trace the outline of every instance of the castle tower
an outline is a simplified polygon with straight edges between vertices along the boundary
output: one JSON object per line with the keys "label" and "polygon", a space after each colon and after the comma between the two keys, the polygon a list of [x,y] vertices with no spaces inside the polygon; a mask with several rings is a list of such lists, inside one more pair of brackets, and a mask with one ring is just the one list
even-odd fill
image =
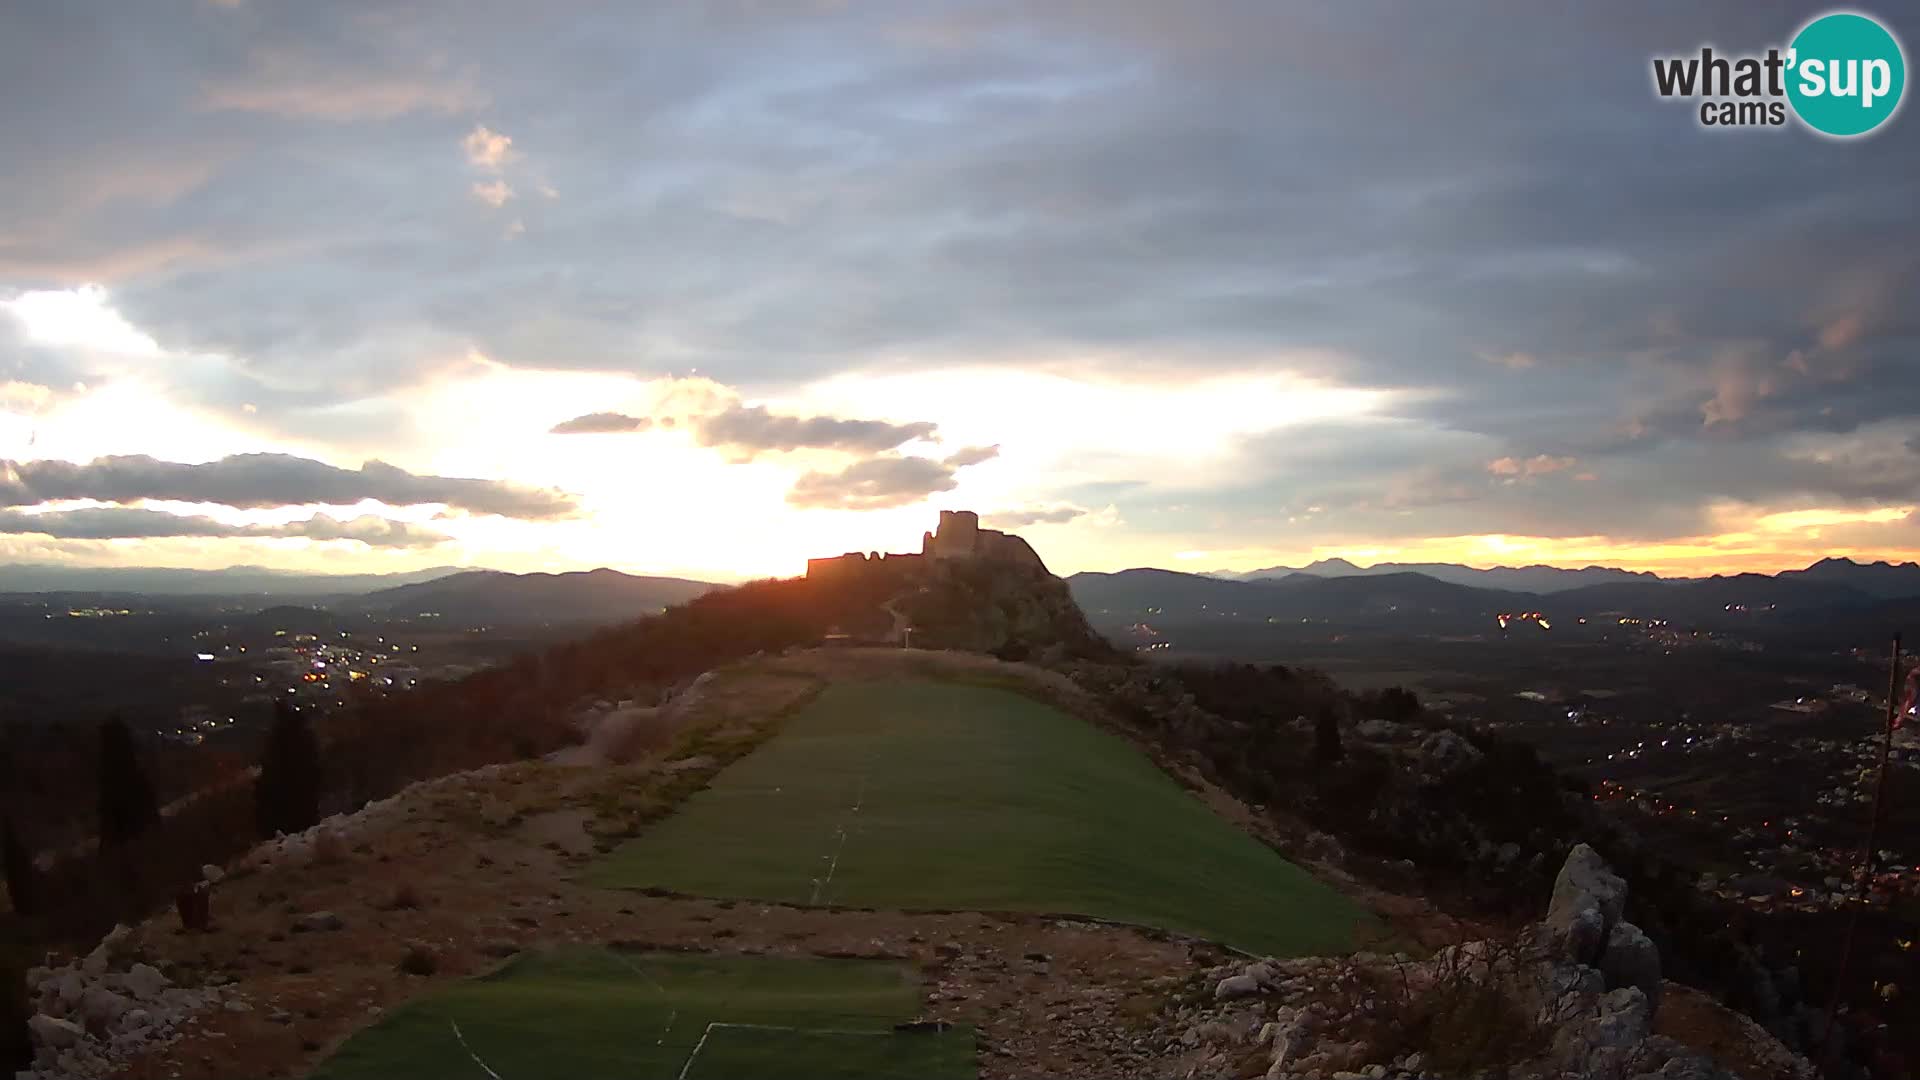
{"label": "castle tower", "polygon": [[968,557],[976,553],[979,540],[979,520],[976,511],[940,511],[938,527],[933,539],[933,554],[938,558]]}

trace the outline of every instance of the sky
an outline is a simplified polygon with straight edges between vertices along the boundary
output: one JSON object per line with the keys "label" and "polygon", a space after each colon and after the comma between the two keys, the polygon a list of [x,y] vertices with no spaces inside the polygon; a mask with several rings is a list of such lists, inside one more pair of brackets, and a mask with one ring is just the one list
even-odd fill
{"label": "sky", "polygon": [[[1920,549],[1920,119],[1908,108],[1873,136],[1839,142],[1798,127],[1704,130],[1690,105],[1654,96],[1653,56],[1777,46],[1823,7],[1782,3],[1297,3],[1128,0],[663,3],[68,0],[0,12],[0,562],[384,572],[453,565],[549,571],[599,566],[719,580],[798,573],[809,555],[915,549],[939,510],[966,508],[1029,539],[1056,573],[1156,565],[1202,572],[1349,560],[1617,566],[1686,575],[1799,567],[1827,555],[1911,560]],[[1914,50],[1920,14],[1885,3],[1872,11]]]}

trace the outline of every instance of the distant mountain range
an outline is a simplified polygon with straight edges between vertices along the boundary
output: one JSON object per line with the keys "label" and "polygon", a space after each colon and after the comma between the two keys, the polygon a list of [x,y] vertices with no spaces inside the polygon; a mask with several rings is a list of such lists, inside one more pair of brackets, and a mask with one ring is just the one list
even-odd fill
{"label": "distant mountain range", "polygon": [[[1341,558],[1322,560],[1301,568],[1273,567],[1246,572],[1216,572],[1207,576],[1230,580],[1247,581],[1281,579],[1300,573],[1324,578],[1373,576],[1413,573],[1456,584],[1548,595],[1591,586],[1632,582],[1668,584],[1716,580],[1712,578],[1663,578],[1653,573],[1598,566],[1572,569],[1541,565],[1484,569],[1444,563],[1383,563],[1363,568]],[[1734,575],[1739,578],[1758,576],[1841,586],[1881,599],[1920,597],[1920,563],[1858,563],[1846,558],[1826,558],[1802,570],[1784,571],[1774,575]]]}
{"label": "distant mountain range", "polygon": [[1599,566],[1571,569],[1540,565],[1483,569],[1445,563],[1383,563],[1363,568],[1343,559],[1335,558],[1316,562],[1301,568],[1273,567],[1241,573],[1221,572],[1211,575],[1232,580],[1256,580],[1279,579],[1298,574],[1327,578],[1370,576],[1416,573],[1441,581],[1475,587],[1548,594],[1591,585],[1630,581],[1660,581],[1658,575]]}
{"label": "distant mountain range", "polygon": [[[1076,598],[1090,615],[1113,621],[1120,618],[1172,618],[1311,619],[1353,623],[1382,621],[1454,620],[1536,610],[1567,618],[1619,613],[1633,616],[1704,621],[1745,617],[1752,614],[1841,613],[1866,617],[1899,610],[1901,600],[1920,600],[1920,564],[1861,564],[1830,558],[1801,571],[1674,580],[1600,567],[1574,571],[1545,567],[1478,569],[1442,564],[1417,571],[1390,564],[1363,569],[1338,559],[1294,571],[1277,568],[1238,580],[1152,569],[1076,574],[1067,580]],[[1495,588],[1491,582],[1545,581],[1554,588]]]}
{"label": "distant mountain range", "polygon": [[432,613],[455,623],[572,622],[614,622],[658,613],[667,606],[682,603],[719,586],[710,583],[677,578],[634,576],[603,568],[584,572],[515,574],[488,570],[460,572],[428,581],[379,590],[334,605],[340,611],[402,617]]}
{"label": "distant mountain range", "polygon": [[1844,558],[1829,558],[1820,561],[1803,570],[1782,572],[1778,578],[1847,586],[1881,599],[1897,599],[1920,596],[1920,564],[1876,562],[1864,565]]}
{"label": "distant mountain range", "polygon": [[53,565],[13,564],[0,567],[0,593],[38,593],[47,592],[144,594],[158,596],[233,596],[320,597],[359,594],[379,589],[427,581],[459,573],[461,568],[443,567],[388,574],[329,575],[288,572],[253,566],[238,566],[217,570],[138,567],[85,568]]}
{"label": "distant mountain range", "polygon": [[311,613],[317,609],[349,614],[405,618],[431,612],[456,625],[524,623],[608,623],[650,615],[718,587],[711,583],[671,577],[635,576],[604,568],[581,572],[516,574],[492,570],[465,570],[443,567],[397,574],[329,575],[286,573],[253,566],[211,571],[164,568],[80,568],[16,565],[0,567],[0,595],[29,594],[45,602],[85,604],[109,597],[122,602],[133,597],[165,598],[170,609],[234,610],[281,605]]}

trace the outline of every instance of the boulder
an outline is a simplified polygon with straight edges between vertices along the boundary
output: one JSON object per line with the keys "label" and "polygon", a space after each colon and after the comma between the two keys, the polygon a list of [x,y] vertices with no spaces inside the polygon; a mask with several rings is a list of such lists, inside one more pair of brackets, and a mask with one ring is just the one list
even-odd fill
{"label": "boulder", "polygon": [[112,1027],[117,1020],[132,1007],[133,1002],[126,997],[100,986],[94,986],[84,991],[78,1012],[87,1025],[94,1030],[102,1030]]}
{"label": "boulder", "polygon": [[1647,996],[1631,985],[1600,996],[1591,1013],[1560,1028],[1553,1038],[1551,1065],[1561,1072],[1583,1076],[1594,1074],[1617,1074],[1653,1029],[1653,1011],[1647,1007]]}
{"label": "boulder", "polygon": [[1482,759],[1483,753],[1469,741],[1457,733],[1450,730],[1440,730],[1427,735],[1419,744],[1419,751],[1431,770],[1443,774],[1450,774],[1471,766]]}
{"label": "boulder", "polygon": [[88,1036],[84,1028],[74,1022],[38,1013],[28,1021],[28,1027],[35,1041],[43,1046],[58,1050],[79,1045],[87,1041]]}
{"label": "boulder", "polygon": [[320,932],[337,931],[344,928],[344,919],[330,911],[318,911],[296,917],[292,925],[293,932]]}
{"label": "boulder", "polygon": [[80,972],[68,969],[51,982],[52,997],[62,1010],[68,1010],[78,1005],[86,988],[86,982]]}
{"label": "boulder", "polygon": [[[1623,916],[1627,893],[1626,884],[1588,844],[1580,843],[1572,849],[1557,876],[1544,925],[1553,940],[1569,944],[1580,943],[1583,951],[1569,953],[1569,958],[1585,963],[1597,960],[1597,948],[1604,944],[1605,936]],[[1574,925],[1587,919],[1579,913],[1590,909],[1599,912],[1602,930],[1598,941],[1592,942],[1595,952],[1584,951],[1591,929]]]}
{"label": "boulder", "polygon": [[1214,996],[1216,1000],[1223,1000],[1251,996],[1260,992],[1261,988],[1260,982],[1252,976],[1243,974],[1224,977],[1216,986]]}
{"label": "boulder", "polygon": [[1243,973],[1256,981],[1262,990],[1275,991],[1284,988],[1289,974],[1278,961],[1268,958],[1247,965]]}
{"label": "boulder", "polygon": [[1409,729],[1404,725],[1377,718],[1367,718],[1356,725],[1355,731],[1361,738],[1373,741],[1394,741],[1408,735]]}
{"label": "boulder", "polygon": [[111,970],[122,956],[131,950],[133,930],[124,924],[117,924],[82,961],[81,967],[83,972],[89,975],[98,976]]}
{"label": "boulder", "polygon": [[121,980],[121,984],[125,991],[136,999],[145,1001],[154,999],[164,990],[171,985],[171,980],[157,969],[147,963],[136,963]]}
{"label": "boulder", "polygon": [[1545,928],[1549,945],[1555,955],[1578,964],[1592,965],[1597,961],[1606,941],[1608,932],[1598,904],[1561,913],[1558,919],[1550,912]]}
{"label": "boulder", "polygon": [[1651,1009],[1658,1010],[1663,984],[1661,960],[1657,947],[1637,926],[1624,920],[1615,924],[1609,932],[1600,955],[1598,966],[1609,988],[1634,987],[1645,993]]}

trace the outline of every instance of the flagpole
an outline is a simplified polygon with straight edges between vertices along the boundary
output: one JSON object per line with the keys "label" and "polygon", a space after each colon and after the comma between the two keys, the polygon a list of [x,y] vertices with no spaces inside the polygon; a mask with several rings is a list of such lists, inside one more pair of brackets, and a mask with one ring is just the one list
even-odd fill
{"label": "flagpole", "polygon": [[[1898,711],[1901,707],[1901,635],[1896,632],[1892,637],[1890,678],[1880,764],[1875,784],[1872,814],[1862,855],[1860,883],[1862,894],[1856,897],[1849,914],[1837,972],[1821,1040],[1822,1044],[1827,1044],[1835,1022],[1849,964],[1861,907],[1868,903],[1872,887],[1873,867],[1876,856],[1878,831],[1883,813],[1892,735],[1899,720]],[[1823,1045],[1822,1052],[1830,1056],[1831,1046]]]}

